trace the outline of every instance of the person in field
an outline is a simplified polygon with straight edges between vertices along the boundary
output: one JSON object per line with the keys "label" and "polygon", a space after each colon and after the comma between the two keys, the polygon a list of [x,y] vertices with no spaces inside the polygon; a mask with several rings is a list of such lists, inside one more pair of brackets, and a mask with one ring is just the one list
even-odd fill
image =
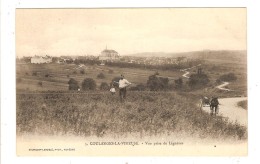
{"label": "person in field", "polygon": [[114,82],[119,84],[119,92],[120,100],[123,101],[123,99],[126,99],[126,87],[132,84],[126,79],[125,79],[123,75],[121,75],[120,80],[118,82],[114,81]]}
{"label": "person in field", "polygon": [[218,115],[219,110],[218,112],[219,108],[219,104],[220,104],[218,100],[218,97],[212,97],[211,101],[210,102],[210,107],[211,113],[209,114],[213,115],[214,112],[216,116],[217,113]]}

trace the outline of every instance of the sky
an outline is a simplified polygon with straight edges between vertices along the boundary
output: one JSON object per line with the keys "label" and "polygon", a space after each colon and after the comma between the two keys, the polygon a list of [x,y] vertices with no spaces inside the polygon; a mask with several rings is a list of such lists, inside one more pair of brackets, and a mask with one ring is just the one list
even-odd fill
{"label": "sky", "polygon": [[206,50],[246,50],[246,40],[247,36],[246,31],[246,8],[134,8],[129,8],[125,9],[16,9],[16,29],[15,33],[16,37],[16,55],[19,57],[25,56],[44,55],[58,56],[67,55],[99,55],[102,50],[106,49],[114,49],[121,55],[125,55],[144,52],[182,52]]}

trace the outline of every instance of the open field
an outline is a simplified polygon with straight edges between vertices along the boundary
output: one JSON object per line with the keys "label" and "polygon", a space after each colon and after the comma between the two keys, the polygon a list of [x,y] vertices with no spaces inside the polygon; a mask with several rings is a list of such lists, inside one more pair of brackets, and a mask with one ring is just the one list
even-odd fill
{"label": "open field", "polygon": [[[20,82],[17,82],[17,90],[33,90],[31,91],[39,90],[46,90],[44,91],[50,90],[54,91],[56,90],[54,86],[57,86],[57,90],[68,90],[68,82],[70,78],[74,78],[76,80],[80,83],[87,77],[93,78],[96,82],[98,87],[102,82],[110,83],[114,77],[118,77],[122,74],[131,82],[135,84],[146,84],[148,77],[156,72],[156,70],[141,69],[135,68],[123,68],[103,66],[93,65],[86,65],[64,64],[37,64],[39,65],[31,64],[17,64],[17,78],[20,79]],[[159,71],[161,77],[176,77],[176,79],[182,75],[182,72],[176,71]],[[105,75],[104,79],[97,78],[97,74],[102,73]],[[38,82],[42,82],[43,84],[42,86],[38,86]],[[81,70],[84,70],[84,73],[81,73]],[[108,71],[112,69],[112,73]]]}
{"label": "open field", "polygon": [[247,128],[236,124],[230,124],[223,118],[218,116],[213,118],[205,112],[201,111],[194,101],[190,99],[175,93],[153,92],[128,92],[127,101],[122,104],[119,100],[118,95],[111,96],[108,92],[84,92],[80,93],[76,92],[46,92],[36,93],[33,92],[29,93],[17,93],[17,135],[29,133],[34,134],[59,135],[65,135],[70,134],[80,136],[115,137],[120,137],[125,136],[129,137],[133,136],[141,138],[145,136],[169,136],[178,134],[178,136],[191,136],[203,139],[204,138],[243,140],[247,138]]}

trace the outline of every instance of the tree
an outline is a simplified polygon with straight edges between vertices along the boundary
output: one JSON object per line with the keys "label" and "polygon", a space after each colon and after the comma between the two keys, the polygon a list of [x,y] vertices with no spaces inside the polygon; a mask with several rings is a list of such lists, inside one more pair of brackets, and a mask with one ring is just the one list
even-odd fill
{"label": "tree", "polygon": [[220,78],[216,80],[224,81],[228,81],[228,82],[237,80],[237,78],[234,73],[227,73],[229,74],[225,74],[219,77]]}
{"label": "tree", "polygon": [[52,61],[53,63],[57,63],[59,60],[59,58],[57,57],[52,57]]}
{"label": "tree", "polygon": [[207,75],[202,73],[200,74],[191,74],[190,78],[189,79],[188,83],[191,88],[199,88],[203,86],[204,86],[209,83],[209,80]]}
{"label": "tree", "polygon": [[96,82],[91,78],[85,78],[82,83],[82,89],[85,90],[95,90],[96,88]]}
{"label": "tree", "polygon": [[106,82],[102,82],[100,86],[100,90],[109,90],[109,86]]}
{"label": "tree", "polygon": [[102,79],[106,78],[104,77],[106,76],[102,73],[99,73],[97,76],[97,78]]}
{"label": "tree", "polygon": [[79,87],[78,83],[75,79],[71,78],[70,79],[68,82],[69,86],[69,90],[78,90],[79,88]]}
{"label": "tree", "polygon": [[168,84],[169,80],[168,78],[159,77],[159,78],[155,75],[151,75],[147,81],[147,87],[150,88],[151,91],[153,91],[166,90],[168,88]]}

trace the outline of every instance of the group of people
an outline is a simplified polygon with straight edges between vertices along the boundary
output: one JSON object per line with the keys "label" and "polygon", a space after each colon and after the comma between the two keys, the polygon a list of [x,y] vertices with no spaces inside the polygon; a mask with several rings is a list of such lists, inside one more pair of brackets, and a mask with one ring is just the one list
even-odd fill
{"label": "group of people", "polygon": [[112,84],[110,91],[113,96],[116,92],[115,87],[115,83],[118,84],[119,90],[119,92],[120,100],[123,101],[123,99],[126,99],[126,87],[132,84],[133,83],[131,83],[126,79],[125,79],[123,75],[121,75],[119,81],[117,82],[118,81],[113,81]]}

